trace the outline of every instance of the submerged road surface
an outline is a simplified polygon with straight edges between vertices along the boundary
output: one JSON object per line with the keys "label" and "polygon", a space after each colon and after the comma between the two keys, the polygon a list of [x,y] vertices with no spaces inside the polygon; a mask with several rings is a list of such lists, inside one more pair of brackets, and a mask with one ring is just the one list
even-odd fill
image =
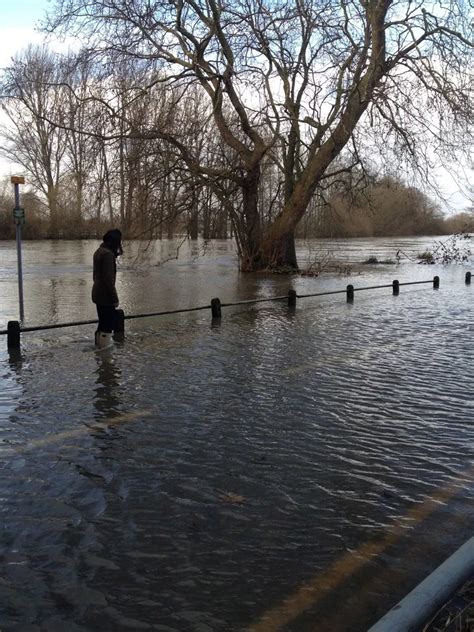
{"label": "submerged road surface", "polygon": [[460,268],[437,292],[426,286],[405,287],[398,298],[383,290],[357,294],[353,306],[340,297],[300,300],[295,313],[280,305],[225,309],[221,326],[211,326],[208,313],[130,323],[126,342],[110,353],[95,353],[91,343],[93,328],[24,335],[23,354],[9,357],[0,346],[0,423],[1,511],[0,624],[1,632],[140,630],[191,632],[258,630],[362,632],[471,535],[473,519],[474,359],[472,312],[474,288],[465,286]]}

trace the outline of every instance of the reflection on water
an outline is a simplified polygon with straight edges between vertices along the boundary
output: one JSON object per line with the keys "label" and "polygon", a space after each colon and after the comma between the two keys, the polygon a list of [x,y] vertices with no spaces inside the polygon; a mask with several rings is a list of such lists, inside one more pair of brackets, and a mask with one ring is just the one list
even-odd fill
{"label": "reflection on water", "polygon": [[[212,632],[244,630],[305,585],[327,584],[329,571],[356,552],[368,562],[345,574],[321,600],[315,592],[305,611],[294,611],[284,631],[362,632],[471,534],[474,511],[472,478],[474,402],[469,391],[474,378],[472,303],[474,287],[465,286],[462,267],[443,268],[439,292],[428,286],[404,287],[397,298],[389,290],[358,293],[352,306],[339,296],[300,300],[294,311],[279,303],[223,309],[222,321],[213,323],[208,312],[127,323],[127,340],[110,352],[96,352],[92,345],[94,327],[24,335],[22,355],[9,357],[0,346],[0,468],[1,474],[0,629],[41,630]],[[208,259],[150,270],[121,272],[125,301],[136,307],[202,302],[205,287],[225,300],[286,293],[289,285],[305,290],[347,283],[339,277],[299,279],[239,274],[226,263]],[[70,270],[56,283],[56,317],[64,319],[75,291],[81,316],[89,309],[89,295],[80,298],[89,268]],[[420,520],[424,499],[460,482],[466,487],[436,503],[437,511]],[[37,292],[34,301],[38,314],[52,318],[51,297]],[[401,535],[386,549],[363,547],[381,541],[395,524]],[[433,275],[433,267],[412,266],[397,270],[397,276]],[[392,271],[380,268],[370,279],[383,283]],[[56,246],[55,260],[66,266],[60,245]],[[185,294],[193,282],[201,291]]]}
{"label": "reflection on water", "polygon": [[[14,411],[16,403],[20,397],[21,393],[21,379],[22,361],[23,357],[21,351],[13,350],[8,355],[8,360],[3,361],[0,367],[0,420],[5,418]],[[2,432],[0,435],[0,442],[4,448],[8,443],[8,436]]]}
{"label": "reflection on water", "polygon": [[95,356],[97,367],[95,372],[96,380],[96,385],[94,395],[94,406],[97,412],[97,419],[100,420],[106,419],[120,412],[121,376],[121,370],[112,350],[106,350],[101,352],[96,352]]}

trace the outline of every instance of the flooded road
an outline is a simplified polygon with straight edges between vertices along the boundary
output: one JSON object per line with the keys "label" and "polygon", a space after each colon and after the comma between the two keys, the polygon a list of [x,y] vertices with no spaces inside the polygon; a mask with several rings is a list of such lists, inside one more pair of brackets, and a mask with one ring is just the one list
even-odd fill
{"label": "flooded road", "polygon": [[[396,298],[389,289],[357,293],[353,305],[346,304],[344,295],[299,300],[295,312],[278,303],[224,309],[220,326],[213,325],[207,312],[127,322],[127,339],[111,352],[95,353],[91,341],[94,327],[24,334],[22,354],[9,356],[0,338],[0,417],[1,517],[0,628],[4,631],[104,631],[147,630],[187,632],[257,630],[362,632],[471,535],[474,513],[473,458],[474,364],[472,311],[474,286],[465,286],[463,266],[380,266],[358,275],[303,278],[239,275],[224,244],[204,258],[176,260],[160,267],[138,266],[125,259],[120,272],[119,293],[126,313],[207,304],[214,295],[223,301],[284,294],[292,287],[300,293],[405,280],[441,277],[440,290],[423,285],[404,287]],[[89,301],[90,254],[95,244],[80,241],[68,255],[63,245],[55,245],[57,258],[38,243],[29,255],[25,300],[28,325],[95,316]],[[1,251],[2,325],[16,314],[15,280],[5,248]]]}

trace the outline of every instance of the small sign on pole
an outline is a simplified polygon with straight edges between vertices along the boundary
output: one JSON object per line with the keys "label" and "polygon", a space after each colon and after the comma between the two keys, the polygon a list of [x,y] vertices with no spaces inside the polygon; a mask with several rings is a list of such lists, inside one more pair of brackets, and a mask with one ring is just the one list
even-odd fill
{"label": "small sign on pole", "polygon": [[13,210],[13,216],[15,223],[16,224],[23,225],[25,222],[25,212],[24,208],[16,208],[14,209]]}
{"label": "small sign on pole", "polygon": [[11,176],[11,183],[14,184],[25,184],[25,180],[24,176]]}

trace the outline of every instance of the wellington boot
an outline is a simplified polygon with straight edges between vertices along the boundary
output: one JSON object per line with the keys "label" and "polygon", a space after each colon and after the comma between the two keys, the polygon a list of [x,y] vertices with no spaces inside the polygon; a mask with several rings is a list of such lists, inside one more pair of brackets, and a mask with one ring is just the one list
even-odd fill
{"label": "wellington boot", "polygon": [[113,346],[112,333],[97,332],[97,345],[99,350],[103,350],[111,348]]}

